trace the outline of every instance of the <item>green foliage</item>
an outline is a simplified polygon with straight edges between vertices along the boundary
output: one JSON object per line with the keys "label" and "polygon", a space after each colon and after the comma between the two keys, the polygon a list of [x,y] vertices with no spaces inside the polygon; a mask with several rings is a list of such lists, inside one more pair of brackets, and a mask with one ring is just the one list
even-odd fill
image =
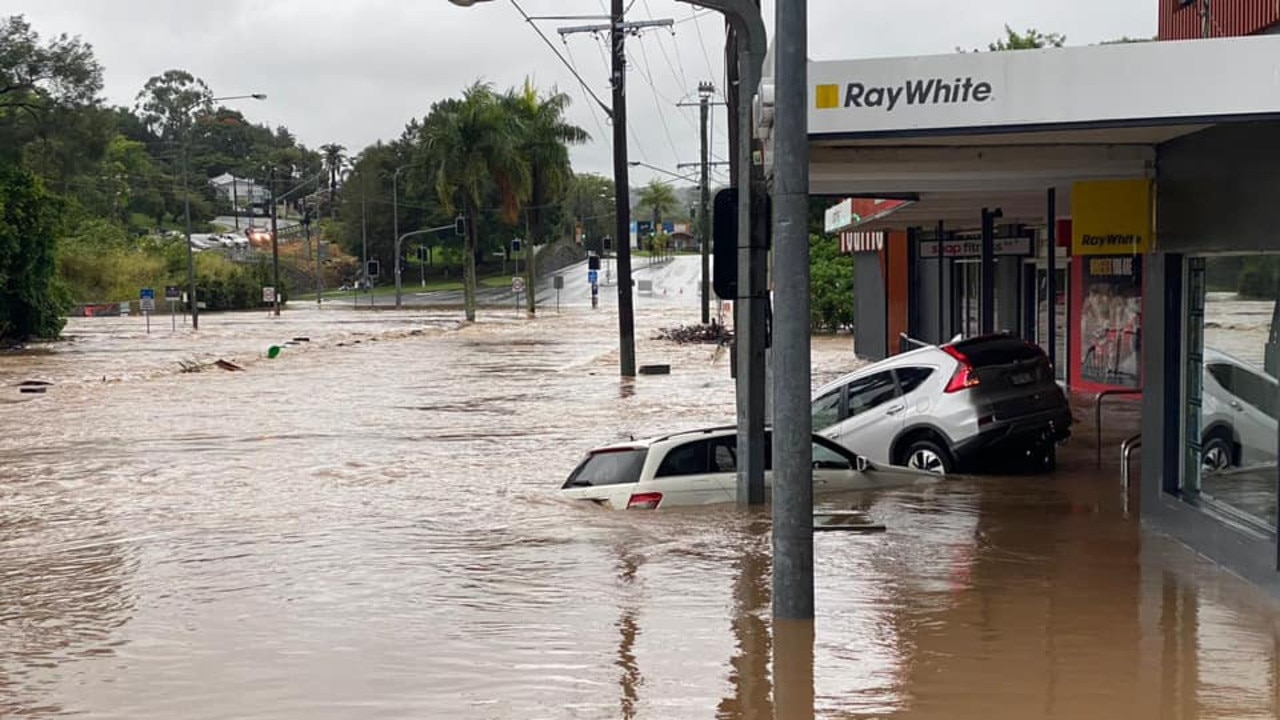
{"label": "green foliage", "polygon": [[676,206],[678,201],[670,184],[659,180],[654,179],[639,191],[638,203],[640,207],[646,207],[652,211],[656,233],[660,228],[662,217]]}
{"label": "green foliage", "polygon": [[8,164],[0,164],[0,341],[24,341],[31,338],[55,338],[61,332],[67,297],[56,278],[56,228],[59,212],[58,203],[46,193],[40,181],[29,172]]}
{"label": "green foliage", "polygon": [[[1051,47],[1064,47],[1066,40],[1066,36],[1056,33],[1043,33],[1033,28],[1028,29],[1021,34],[1005,24],[1004,28],[1005,36],[987,45],[988,51],[1001,51],[1035,49]],[[957,48],[957,52],[964,52],[964,50]]]}
{"label": "green foliage", "polygon": [[1243,298],[1251,299],[1270,300],[1280,298],[1280,257],[1270,256],[1244,258],[1238,279],[1237,292]]}
{"label": "green foliage", "polygon": [[814,330],[834,332],[852,326],[855,290],[853,280],[853,257],[839,252],[838,239],[820,234],[810,234],[811,269],[811,322]]}

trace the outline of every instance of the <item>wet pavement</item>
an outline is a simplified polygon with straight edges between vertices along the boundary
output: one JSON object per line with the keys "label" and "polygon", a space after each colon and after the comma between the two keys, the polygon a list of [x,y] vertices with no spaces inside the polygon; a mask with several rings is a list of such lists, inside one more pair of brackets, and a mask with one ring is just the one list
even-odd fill
{"label": "wet pavement", "polygon": [[[484,311],[476,326],[459,327],[457,313],[292,309],[277,319],[262,313],[203,316],[199,337],[157,326],[146,336],[139,318],[73,319],[68,343],[0,357],[0,717],[187,718],[758,718],[777,717],[1028,718],[1273,718],[1280,714],[1280,616],[1271,600],[1170,540],[1144,531],[1118,491],[1116,451],[1095,471],[1091,429],[1081,426],[1053,477],[955,478],[927,487],[850,495],[842,500],[888,526],[882,535],[819,533],[815,538],[818,619],[813,626],[770,631],[769,518],[733,507],[618,514],[561,502],[553,491],[590,445],[733,419],[727,352],[650,340],[656,329],[698,319],[695,306],[640,307],[639,361],[672,363],[672,375],[617,379],[616,315],[574,307],[527,322],[512,312]],[[815,339],[815,384],[851,368],[849,339]],[[1136,425],[1136,407],[1117,402],[1105,435],[1111,449]],[[179,360],[238,362],[245,371],[179,372]],[[55,383],[43,394],[18,394],[15,384],[32,378]],[[269,361],[266,349],[305,336]]]}

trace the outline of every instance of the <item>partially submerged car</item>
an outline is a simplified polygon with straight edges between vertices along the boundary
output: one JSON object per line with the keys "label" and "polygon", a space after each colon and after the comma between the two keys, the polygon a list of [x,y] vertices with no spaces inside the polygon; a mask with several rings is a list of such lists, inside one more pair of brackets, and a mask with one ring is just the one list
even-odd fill
{"label": "partially submerged car", "polygon": [[1005,334],[954,340],[941,346],[929,345],[871,364],[825,385],[813,395],[812,420],[814,430],[874,462],[943,474],[981,467],[997,457],[1005,467],[1010,460],[1020,460],[1037,470],[1052,470],[1056,461],[1056,445],[1069,437],[1072,418],[1067,397],[1055,380],[1048,356],[1036,345]]}
{"label": "partially submerged car", "polygon": [[[589,501],[615,509],[651,509],[685,505],[703,505],[734,502],[737,484],[737,447],[735,426],[724,426],[620,443],[591,450],[569,476],[561,489],[562,496],[571,499]],[[828,439],[813,435],[813,488],[815,494],[898,487],[937,480],[926,474],[901,468],[881,467]],[[765,482],[767,493],[771,485],[771,433],[766,428],[765,449]]]}

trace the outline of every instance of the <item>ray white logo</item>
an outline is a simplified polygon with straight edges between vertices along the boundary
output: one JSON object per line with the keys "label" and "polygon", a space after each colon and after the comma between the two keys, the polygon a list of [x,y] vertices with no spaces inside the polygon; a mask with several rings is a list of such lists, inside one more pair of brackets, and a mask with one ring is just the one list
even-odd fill
{"label": "ray white logo", "polygon": [[871,85],[861,82],[849,82],[843,88],[837,84],[817,85],[815,99],[817,109],[854,108],[880,109],[891,112],[905,105],[981,104],[991,101],[994,95],[992,83],[976,80],[971,76],[947,81],[940,78],[922,79],[912,79],[896,85]]}

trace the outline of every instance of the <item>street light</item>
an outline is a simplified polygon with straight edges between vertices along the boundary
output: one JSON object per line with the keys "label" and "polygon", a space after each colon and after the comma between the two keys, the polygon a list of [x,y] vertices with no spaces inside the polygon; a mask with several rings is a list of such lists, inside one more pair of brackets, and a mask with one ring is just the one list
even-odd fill
{"label": "street light", "polygon": [[[393,175],[393,234],[397,241],[397,250],[395,259],[396,295],[396,308],[401,309],[401,295],[400,291],[401,279],[401,259],[399,253],[400,234],[398,227],[398,178],[400,173],[412,165],[406,164],[396,168]],[[423,276],[422,284],[425,288],[425,269]],[[419,258],[420,264],[423,259]]]}
{"label": "street light", "polygon": [[[187,131],[182,150],[182,164],[185,228],[187,251],[189,292],[192,322],[192,330],[198,330],[198,300],[196,292],[196,281],[194,263],[194,253],[192,245],[192,235],[188,178],[188,159],[190,140],[190,123],[187,123]],[[261,93],[228,96],[209,98],[209,103],[227,100],[244,99],[265,100],[267,96]],[[183,109],[188,112],[194,107],[194,103]]]}

